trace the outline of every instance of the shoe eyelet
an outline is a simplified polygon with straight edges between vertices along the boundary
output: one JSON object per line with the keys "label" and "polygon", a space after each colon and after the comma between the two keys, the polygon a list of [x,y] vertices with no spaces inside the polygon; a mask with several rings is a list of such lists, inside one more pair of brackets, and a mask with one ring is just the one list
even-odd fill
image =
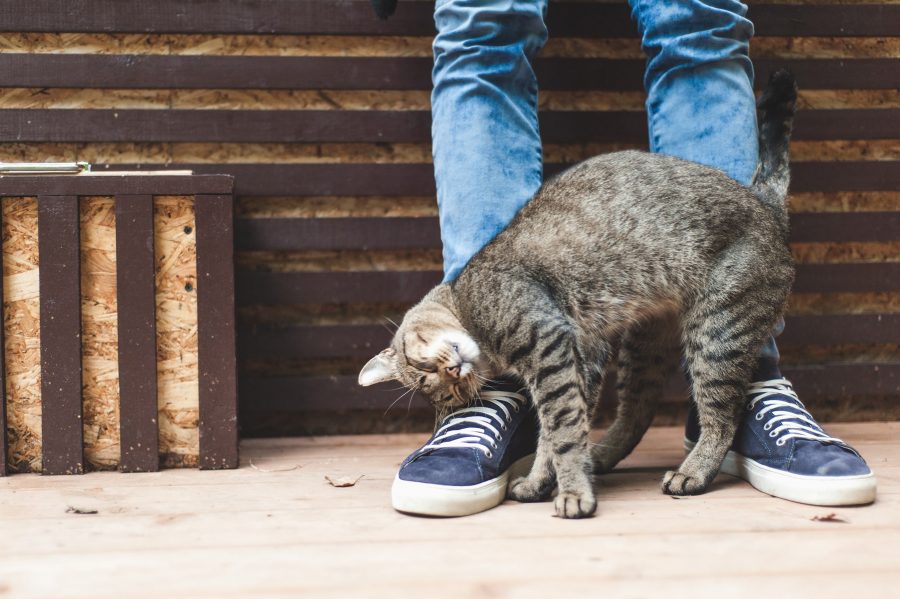
{"label": "shoe eyelet", "polygon": [[768,431],[771,429],[772,425],[771,423],[766,423],[768,424],[764,425],[763,430]]}
{"label": "shoe eyelet", "polygon": [[773,438],[777,436],[777,432],[775,431],[773,431],[769,433],[769,436]]}
{"label": "shoe eyelet", "polygon": [[786,442],[784,438],[781,438],[776,441],[776,445],[780,447],[784,445],[785,443]]}
{"label": "shoe eyelet", "polygon": [[763,419],[763,415],[762,413],[758,413],[755,417],[756,420],[759,421]]}
{"label": "shoe eyelet", "polygon": [[506,424],[502,424],[504,425],[501,425],[501,430],[506,431],[507,431],[508,427],[507,428]]}
{"label": "shoe eyelet", "polygon": [[514,412],[519,414],[520,408],[517,404],[515,408],[514,407]]}
{"label": "shoe eyelet", "polygon": [[498,441],[499,440],[503,437],[502,436],[498,431],[495,435],[495,437]]}
{"label": "shoe eyelet", "polygon": [[498,444],[496,443],[492,443],[491,446],[492,449],[497,450],[498,448]]}
{"label": "shoe eyelet", "polygon": [[486,456],[489,460],[490,459],[494,456],[493,455],[489,450],[486,454]]}

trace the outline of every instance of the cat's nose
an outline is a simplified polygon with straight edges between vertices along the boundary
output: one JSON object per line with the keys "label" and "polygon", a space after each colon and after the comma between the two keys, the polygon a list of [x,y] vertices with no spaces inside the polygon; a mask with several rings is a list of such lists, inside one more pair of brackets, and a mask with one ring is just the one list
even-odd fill
{"label": "cat's nose", "polygon": [[455,365],[446,368],[445,371],[450,377],[455,379],[459,378],[460,370],[460,365]]}

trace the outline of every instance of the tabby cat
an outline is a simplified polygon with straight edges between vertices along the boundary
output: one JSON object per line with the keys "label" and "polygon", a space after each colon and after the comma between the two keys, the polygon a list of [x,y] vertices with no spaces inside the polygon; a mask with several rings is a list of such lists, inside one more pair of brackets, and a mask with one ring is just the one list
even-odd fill
{"label": "tabby cat", "polygon": [[[676,471],[666,472],[661,489],[670,496],[702,493],[712,481],[732,441],[758,351],[783,311],[795,272],[787,244],[788,147],[796,101],[796,86],[789,72],[774,73],[761,100],[760,165],[751,188],[744,187],[720,171],[672,157],[633,151],[608,154],[586,160],[546,183],[503,232],[474,257],[455,282],[439,285],[406,314],[389,347],[372,359],[360,373],[360,385],[396,380],[421,392],[441,414],[475,400],[484,380],[513,375],[526,383],[542,427],[531,473],[510,483],[508,496],[521,502],[546,499],[556,487],[555,512],[566,519],[590,516],[597,507],[590,473],[608,471],[636,446],[651,422],[663,385],[684,352],[702,429],[699,441]],[[589,437],[592,412],[598,401],[604,370],[615,345],[619,346],[618,414],[600,443],[592,448]]]}

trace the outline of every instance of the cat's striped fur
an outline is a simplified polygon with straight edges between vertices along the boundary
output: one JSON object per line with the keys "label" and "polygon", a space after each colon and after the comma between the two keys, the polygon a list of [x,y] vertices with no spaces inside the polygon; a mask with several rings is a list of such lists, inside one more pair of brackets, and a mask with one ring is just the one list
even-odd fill
{"label": "cat's striped fur", "polygon": [[[784,71],[774,76],[762,101],[761,164],[756,180],[749,190],[715,169],[661,155],[625,151],[589,159],[548,182],[501,234],[472,259],[457,281],[437,287],[406,315],[390,348],[372,360],[360,375],[360,383],[369,384],[390,378],[421,389],[441,410],[471,401],[484,378],[511,374],[526,382],[542,425],[536,459],[530,474],[510,484],[509,496],[520,501],[542,500],[557,487],[556,514],[568,518],[589,516],[596,508],[591,472],[609,470],[635,447],[649,425],[664,382],[679,361],[679,348],[683,348],[702,427],[699,441],[677,470],[664,475],[663,492],[676,495],[704,492],[716,474],[735,434],[744,394],[761,345],[783,311],[795,271],[786,242],[787,224],[788,145],[796,95],[793,78]],[[616,340],[621,340],[619,354],[619,407],[616,420],[593,451],[588,438],[592,413],[597,403],[605,368]]]}

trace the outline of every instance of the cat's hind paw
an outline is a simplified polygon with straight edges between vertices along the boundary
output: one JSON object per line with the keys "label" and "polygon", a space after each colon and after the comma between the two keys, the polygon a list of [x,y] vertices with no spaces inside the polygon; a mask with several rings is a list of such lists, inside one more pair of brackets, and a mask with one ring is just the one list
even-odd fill
{"label": "cat's hind paw", "polygon": [[662,485],[662,490],[664,494],[677,496],[701,494],[706,490],[707,484],[703,481],[697,478],[689,476],[677,471],[667,471],[663,478]]}
{"label": "cat's hind paw", "polygon": [[577,519],[590,517],[595,513],[597,505],[597,500],[592,492],[560,492],[555,499],[554,504],[556,515],[561,518],[572,519]]}

